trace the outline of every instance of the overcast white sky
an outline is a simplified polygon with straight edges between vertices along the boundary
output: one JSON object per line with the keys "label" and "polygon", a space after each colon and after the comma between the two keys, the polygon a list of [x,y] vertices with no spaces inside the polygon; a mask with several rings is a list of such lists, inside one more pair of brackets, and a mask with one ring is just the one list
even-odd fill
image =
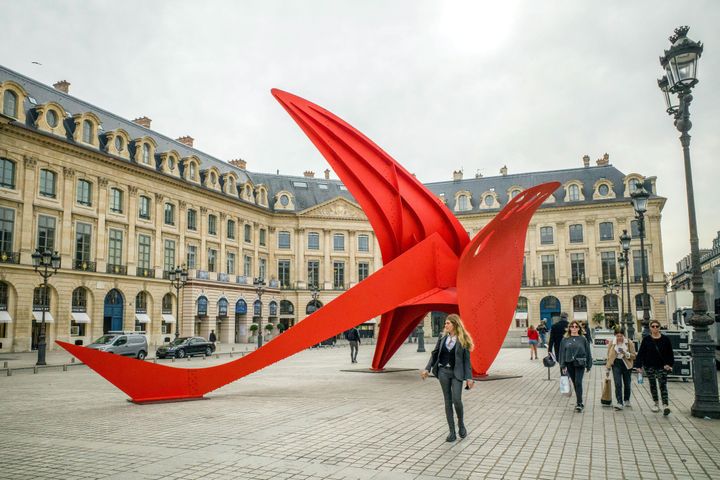
{"label": "overcast white sky", "polygon": [[673,272],[676,261],[689,252],[687,209],[681,147],[671,120],[667,115],[655,80],[662,75],[658,61],[675,26],[690,25],[690,38],[705,43],[692,110],[692,154],[701,248],[710,246],[720,225],[716,211],[720,201],[718,182],[720,143],[720,1],[419,1],[134,1],[0,1],[3,23],[0,64],[48,84],[64,78],[72,83],[70,94],[127,118],[148,115],[155,130],[172,137],[193,135],[196,148],[222,159],[244,158],[250,170],[302,176],[304,170],[324,171],[327,164],[269,92],[272,86],[291,91],[331,110],[370,137],[423,182],[449,180],[454,169],[464,169],[466,177],[476,174],[495,175],[506,164],[510,173],[579,167],[585,153],[594,161],[606,152],[620,171],[658,177],[658,193],[668,198],[662,221],[665,269]]}

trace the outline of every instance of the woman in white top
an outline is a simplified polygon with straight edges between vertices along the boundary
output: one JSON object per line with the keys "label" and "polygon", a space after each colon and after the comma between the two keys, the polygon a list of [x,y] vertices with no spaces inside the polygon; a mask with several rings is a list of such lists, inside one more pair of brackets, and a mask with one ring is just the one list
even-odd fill
{"label": "woman in white top", "polygon": [[615,388],[616,401],[615,410],[621,410],[626,406],[630,406],[631,390],[631,372],[636,355],[634,343],[626,338],[623,331],[619,328],[615,328],[615,336],[608,346],[606,367],[608,370],[612,369]]}

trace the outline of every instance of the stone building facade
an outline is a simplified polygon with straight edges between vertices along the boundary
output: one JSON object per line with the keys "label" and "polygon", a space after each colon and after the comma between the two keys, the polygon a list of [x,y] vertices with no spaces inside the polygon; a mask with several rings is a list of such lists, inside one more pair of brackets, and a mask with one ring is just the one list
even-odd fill
{"label": "stone building facade", "polygon": [[[149,117],[128,121],[70,95],[68,82],[59,82],[52,88],[0,66],[0,352],[33,350],[44,309],[49,341],[61,340],[86,344],[109,330],[139,330],[147,332],[151,344],[161,343],[176,333],[208,335],[214,329],[222,343],[247,342],[253,321],[288,328],[314,310],[311,286],[317,286],[319,304],[326,303],[382,267],[381,256],[371,225],[341,182],[309,172],[299,177],[250,172],[243,160],[222,161],[193,148],[192,136],[171,139],[152,130]],[[518,332],[541,317],[567,311],[577,318],[592,318],[595,313],[616,314],[618,301],[604,295],[603,278],[619,275],[616,262],[622,229],[633,229],[629,192],[641,181],[652,192],[647,219],[647,248],[652,309],[663,315],[663,267],[660,219],[665,200],[656,194],[654,177],[620,173],[605,157],[591,167],[586,156],[583,167],[557,171],[509,175],[505,167],[497,177],[462,179],[462,172],[455,172],[452,181],[427,184],[463,222],[471,236],[477,233],[516,192],[543,181],[559,180],[563,185],[534,216],[527,235],[524,280],[513,329]],[[63,266],[50,280],[48,299],[43,296],[39,276],[32,268],[31,255],[37,248],[58,251]],[[168,272],[180,264],[189,268],[189,282],[180,292],[179,319],[176,293],[168,279]],[[436,331],[441,316],[427,315],[425,332]],[[363,335],[375,335],[376,318],[360,326]],[[631,264],[633,294],[638,293],[640,271]],[[260,301],[252,281],[257,277],[267,282]]]}

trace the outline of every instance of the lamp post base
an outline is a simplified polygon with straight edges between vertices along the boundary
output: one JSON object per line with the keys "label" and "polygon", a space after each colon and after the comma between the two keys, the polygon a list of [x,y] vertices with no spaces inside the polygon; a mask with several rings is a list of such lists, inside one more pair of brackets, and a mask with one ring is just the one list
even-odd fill
{"label": "lamp post base", "polygon": [[692,353],[693,371],[693,379],[695,391],[695,400],[691,408],[691,415],[695,417],[720,419],[720,400],[718,396],[718,385],[715,361],[715,345],[708,333],[708,326],[714,322],[708,315],[697,315],[692,318],[690,322],[696,330],[691,342],[690,347]]}

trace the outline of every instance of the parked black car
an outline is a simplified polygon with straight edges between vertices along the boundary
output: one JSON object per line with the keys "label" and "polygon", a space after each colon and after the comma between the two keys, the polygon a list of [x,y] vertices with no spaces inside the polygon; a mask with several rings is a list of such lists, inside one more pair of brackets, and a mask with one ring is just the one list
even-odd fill
{"label": "parked black car", "polygon": [[157,349],[156,354],[156,358],[163,358],[170,357],[183,358],[187,356],[200,355],[210,356],[215,350],[215,345],[204,338],[200,337],[178,337],[168,344],[162,346]]}

